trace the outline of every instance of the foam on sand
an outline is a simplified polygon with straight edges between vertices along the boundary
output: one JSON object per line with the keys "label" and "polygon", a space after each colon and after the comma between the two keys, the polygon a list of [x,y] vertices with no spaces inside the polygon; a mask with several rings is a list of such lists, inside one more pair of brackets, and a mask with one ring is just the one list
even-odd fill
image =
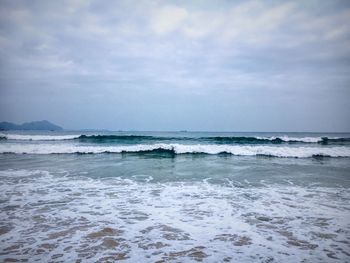
{"label": "foam on sand", "polygon": [[1,261],[9,258],[13,260],[49,261],[75,262],[79,259],[89,262],[112,261],[126,259],[130,262],[154,262],[158,261],[195,262],[203,260],[207,262],[345,262],[350,260],[348,250],[350,227],[348,222],[350,193],[347,189],[309,186],[281,185],[267,185],[263,187],[235,187],[231,185],[211,185],[207,180],[189,183],[173,182],[164,183],[140,182],[115,177],[100,179],[70,175],[51,174],[44,171],[6,170],[0,172],[0,218],[12,218],[0,222],[0,241],[2,245]]}

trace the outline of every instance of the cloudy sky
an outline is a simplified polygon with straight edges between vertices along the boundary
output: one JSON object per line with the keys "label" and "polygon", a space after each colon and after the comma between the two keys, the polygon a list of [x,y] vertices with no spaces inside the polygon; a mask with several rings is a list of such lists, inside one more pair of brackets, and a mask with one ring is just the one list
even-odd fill
{"label": "cloudy sky", "polygon": [[47,119],[68,129],[95,128],[117,130],[197,130],[220,131],[350,131],[350,1],[224,1],[139,1],[26,1],[0,0],[0,121],[20,122]]}

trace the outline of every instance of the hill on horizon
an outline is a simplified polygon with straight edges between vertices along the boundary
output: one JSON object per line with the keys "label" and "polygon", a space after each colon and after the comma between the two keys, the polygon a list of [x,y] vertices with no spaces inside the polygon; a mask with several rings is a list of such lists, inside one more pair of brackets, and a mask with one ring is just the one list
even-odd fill
{"label": "hill on horizon", "polygon": [[41,120],[43,121],[38,121],[28,122],[21,124],[16,124],[9,122],[0,122],[0,130],[43,130],[58,131],[63,130],[63,128],[46,120]]}

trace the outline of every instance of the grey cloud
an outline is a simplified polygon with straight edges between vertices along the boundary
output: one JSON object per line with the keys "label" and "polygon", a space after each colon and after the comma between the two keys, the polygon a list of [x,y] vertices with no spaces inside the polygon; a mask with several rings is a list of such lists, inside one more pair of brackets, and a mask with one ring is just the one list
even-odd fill
{"label": "grey cloud", "polygon": [[113,2],[87,1],[2,1],[0,10],[0,118],[18,122],[36,119],[49,119],[69,128],[147,129],[242,130],[350,130],[350,123],[346,120],[350,110],[346,102],[349,98],[350,40],[350,5],[345,1],[326,2],[322,1],[292,2],[280,1],[219,1],[214,4],[210,1],[197,2],[179,1],[117,1]]}

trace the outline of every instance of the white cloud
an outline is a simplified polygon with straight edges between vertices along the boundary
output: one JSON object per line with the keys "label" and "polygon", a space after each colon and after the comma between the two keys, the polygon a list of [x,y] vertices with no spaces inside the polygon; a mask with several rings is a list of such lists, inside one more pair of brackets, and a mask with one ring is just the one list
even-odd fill
{"label": "white cloud", "polygon": [[223,10],[213,10],[187,9],[182,6],[171,6],[155,7],[150,17],[150,24],[153,33],[166,37],[170,33],[175,31],[184,37],[190,39],[199,40],[204,38],[208,38],[217,43],[225,44],[229,44],[237,41],[241,43],[250,43],[254,44],[265,43],[271,40],[275,31],[280,30],[283,25],[289,21],[289,17],[293,14],[295,7],[294,3],[287,2],[272,6],[268,6],[259,1],[247,1]]}
{"label": "white cloud", "polygon": [[164,34],[172,32],[177,29],[186,18],[188,15],[187,9],[175,6],[163,6],[165,7],[156,8],[153,12],[153,14],[151,20],[151,27],[156,34]]}

